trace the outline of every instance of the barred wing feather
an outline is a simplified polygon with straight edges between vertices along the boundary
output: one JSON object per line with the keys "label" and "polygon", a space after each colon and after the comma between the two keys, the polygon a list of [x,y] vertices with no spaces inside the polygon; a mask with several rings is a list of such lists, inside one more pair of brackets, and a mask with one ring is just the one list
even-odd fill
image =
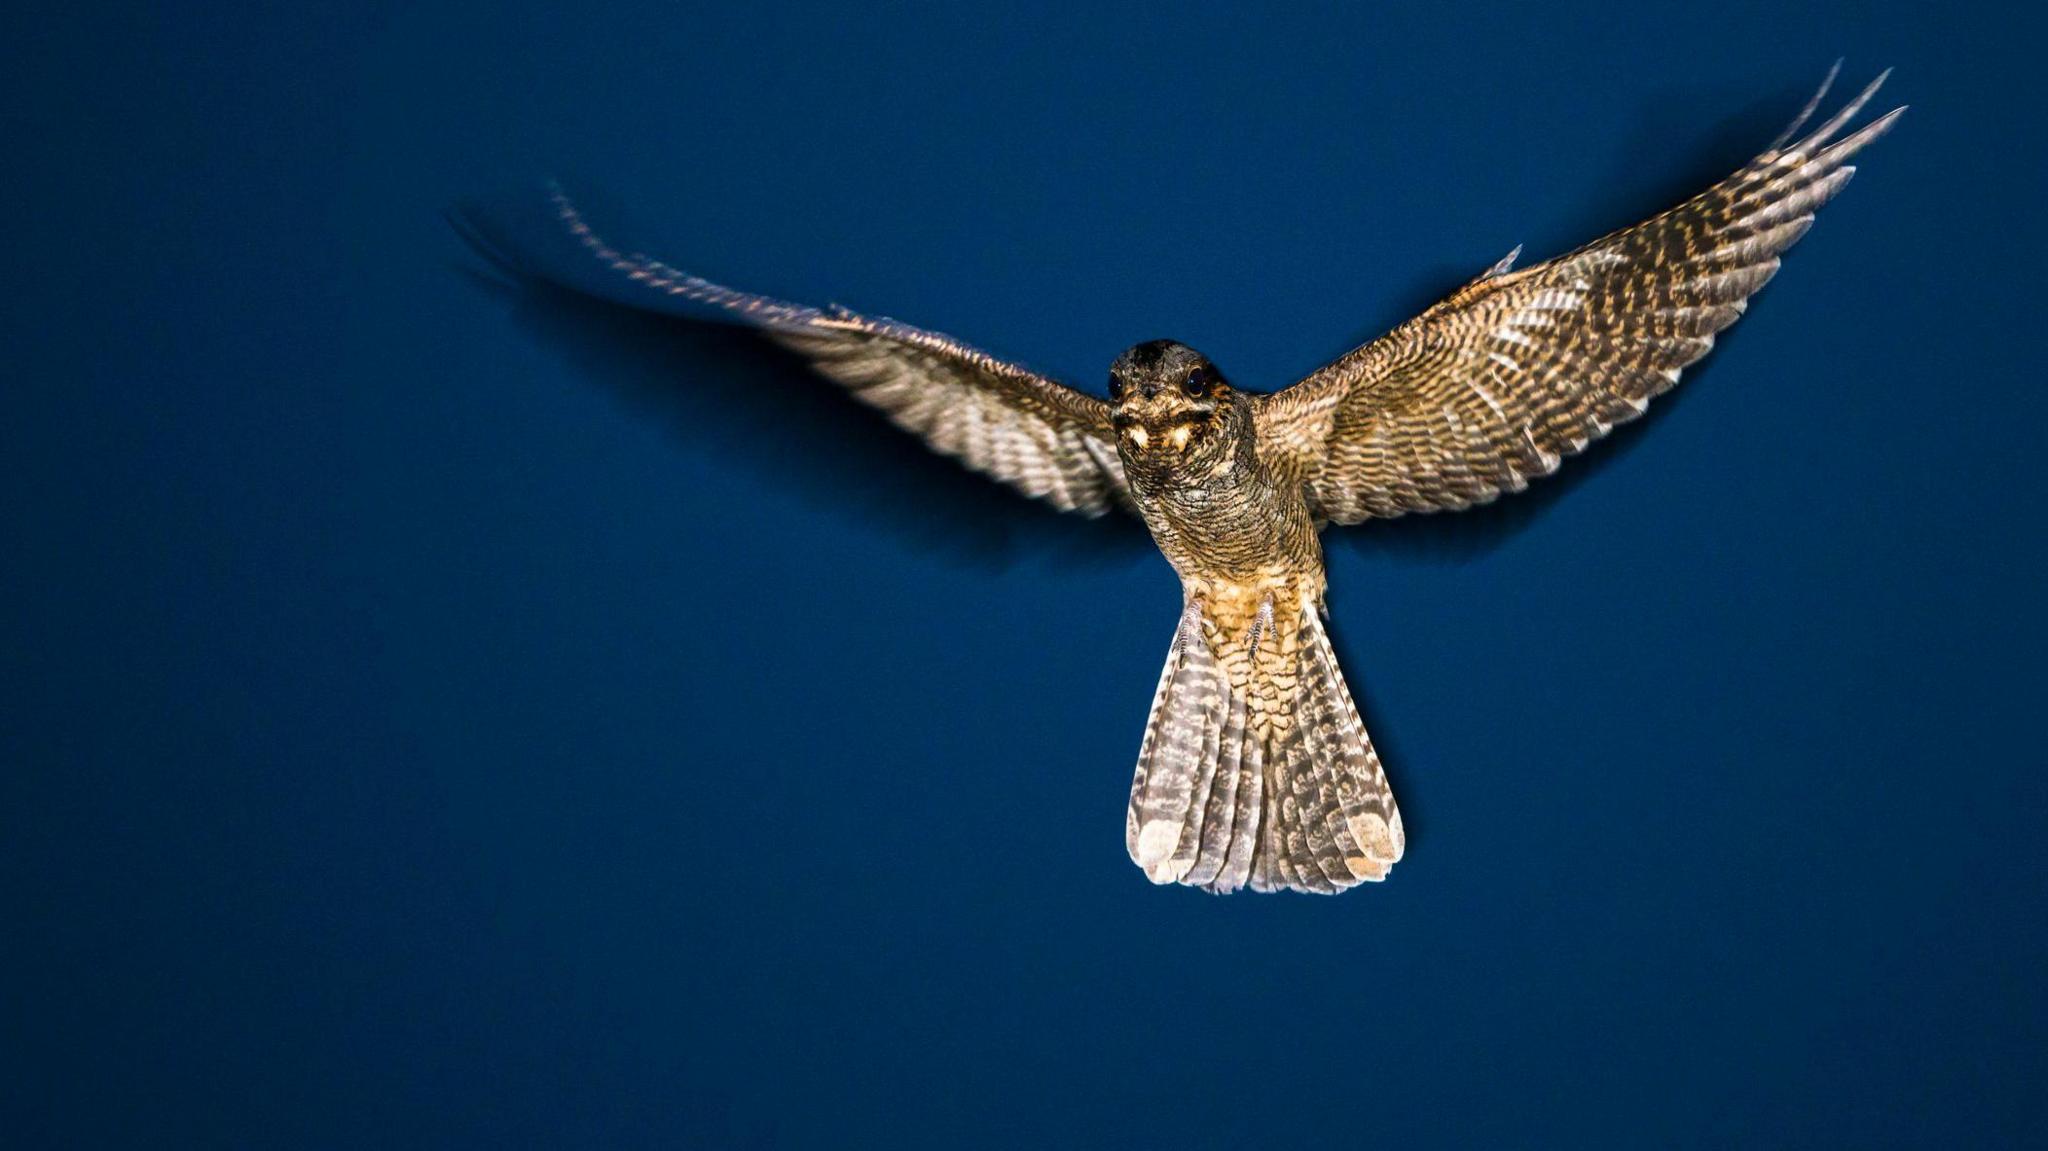
{"label": "barred wing feather", "polygon": [[1518,490],[1634,417],[1712,348],[1717,334],[1741,317],[1751,296],[1775,274],[1782,254],[1808,230],[1816,210],[1843,189],[1855,170],[1847,161],[1888,130],[1904,109],[1895,109],[1845,137],[1836,138],[1886,79],[1883,75],[1809,135],[1793,140],[1828,90],[1827,82],[1779,140],[1742,170],[1673,209],[1550,261],[1512,272],[1512,256],[1413,320],[1261,402],[1262,449],[1302,474],[1312,507],[1321,519],[1344,524],[1417,512],[1461,510]]}

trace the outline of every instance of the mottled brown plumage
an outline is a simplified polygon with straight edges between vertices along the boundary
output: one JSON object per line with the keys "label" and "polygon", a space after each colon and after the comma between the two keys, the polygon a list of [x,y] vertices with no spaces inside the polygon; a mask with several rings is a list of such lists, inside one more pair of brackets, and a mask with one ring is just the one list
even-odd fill
{"label": "mottled brown plumage", "polygon": [[1322,627],[1325,580],[1318,530],[1325,524],[1472,507],[1523,487],[1642,411],[1709,350],[1853,171],[1847,161],[1891,126],[1901,108],[1844,137],[1840,133],[1885,80],[1883,75],[1822,126],[1794,141],[1828,89],[1827,83],[1774,145],[1739,172],[1674,209],[1552,260],[1513,271],[1513,254],[1421,315],[1277,394],[1241,392],[1198,352],[1168,340],[1136,345],[1114,362],[1108,403],[939,335],[838,309],[817,310],[727,289],[608,245],[558,192],[557,214],[584,251],[675,311],[755,324],[937,450],[1053,506],[1096,516],[1117,505],[1138,513],[1183,582],[1183,609],[1141,747],[1127,814],[1127,849],[1151,879],[1210,888],[1333,892],[1385,876],[1404,851],[1401,817]]}
{"label": "mottled brown plumage", "polygon": [[1888,71],[1809,136],[1789,144],[1831,86],[1835,71],[1778,142],[1742,170],[1670,211],[1536,266],[1510,272],[1513,255],[1418,317],[1260,403],[1261,448],[1303,482],[1317,515],[1340,524],[1407,513],[1463,509],[1521,489],[1621,423],[1634,419],[1713,346],[1716,334],[1740,318],[1750,297],[1776,273],[1780,255],[1806,232],[1816,210],[1844,187],[1855,171],[1846,161],[1889,129],[1904,109],[1897,108],[1836,143],[1834,138],[1877,91]]}

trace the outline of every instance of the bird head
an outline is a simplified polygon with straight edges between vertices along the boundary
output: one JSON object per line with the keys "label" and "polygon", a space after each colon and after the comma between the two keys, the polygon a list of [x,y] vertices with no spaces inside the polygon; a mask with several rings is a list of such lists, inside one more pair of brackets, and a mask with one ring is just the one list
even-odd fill
{"label": "bird head", "polygon": [[1117,357],[1110,368],[1109,390],[1120,453],[1127,466],[1154,473],[1213,463],[1250,427],[1236,391],[1205,356],[1176,341],[1157,340],[1136,345]]}

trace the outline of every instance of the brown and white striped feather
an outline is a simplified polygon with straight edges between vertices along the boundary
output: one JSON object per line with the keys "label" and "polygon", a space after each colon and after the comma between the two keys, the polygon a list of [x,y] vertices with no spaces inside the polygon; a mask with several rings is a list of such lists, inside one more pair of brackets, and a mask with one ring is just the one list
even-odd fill
{"label": "brown and white striped feather", "polygon": [[1829,88],[1826,83],[1779,141],[1736,174],[1670,211],[1545,263],[1509,272],[1512,256],[1413,320],[1263,401],[1258,409],[1262,455],[1301,476],[1316,516],[1337,523],[1470,507],[1522,489],[1622,423],[1634,419],[1707,351],[1778,268],[1781,254],[1807,231],[1816,210],[1840,191],[1854,172],[1848,160],[1891,127],[1903,107],[1836,141],[1836,136],[1876,92],[1883,75],[1813,133],[1788,144]]}
{"label": "brown and white striped feather", "polygon": [[819,309],[725,288],[643,255],[619,251],[593,230],[566,196],[556,189],[553,202],[561,223],[591,257],[641,290],[633,298],[639,305],[701,318],[754,325],[941,454],[1060,509],[1094,516],[1131,503],[1106,402],[938,333],[836,307]]}
{"label": "brown and white striped feather", "polygon": [[1135,769],[1127,815],[1127,851],[1155,883],[1181,882],[1193,868],[1202,842],[1202,827],[1223,742],[1223,731],[1234,707],[1227,671],[1204,638],[1200,605],[1190,602],[1185,608],[1157,688]]}
{"label": "brown and white striped feather", "polygon": [[1179,883],[1224,893],[1244,888],[1332,893],[1385,876],[1405,846],[1398,811],[1314,607],[1304,604],[1294,627],[1256,642],[1217,628],[1191,600],[1164,669],[1139,755],[1127,816],[1127,849],[1154,883]]}

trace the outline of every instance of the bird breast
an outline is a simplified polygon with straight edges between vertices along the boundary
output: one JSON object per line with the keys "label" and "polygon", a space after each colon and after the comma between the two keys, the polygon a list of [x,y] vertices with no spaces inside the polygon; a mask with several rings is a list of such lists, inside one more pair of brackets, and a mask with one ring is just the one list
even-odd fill
{"label": "bird breast", "polygon": [[1158,546],[1185,582],[1204,579],[1221,585],[1254,588],[1277,579],[1313,574],[1320,589],[1321,554],[1304,496],[1299,489],[1276,486],[1260,467],[1253,466],[1221,466],[1202,474],[1183,473],[1166,477],[1163,483],[1133,485],[1139,509]]}

